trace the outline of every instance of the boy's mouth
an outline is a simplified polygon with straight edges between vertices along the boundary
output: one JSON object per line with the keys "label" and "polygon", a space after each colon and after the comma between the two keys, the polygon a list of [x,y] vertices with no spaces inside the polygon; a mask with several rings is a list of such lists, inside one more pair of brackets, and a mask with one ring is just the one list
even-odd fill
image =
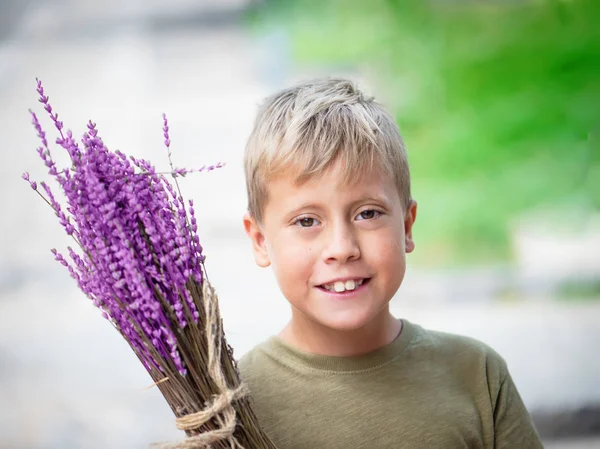
{"label": "boy's mouth", "polygon": [[342,293],[348,291],[352,291],[356,289],[370,280],[370,278],[362,278],[360,279],[352,279],[344,281],[337,281],[332,283],[319,285],[318,287],[327,291],[337,293]]}

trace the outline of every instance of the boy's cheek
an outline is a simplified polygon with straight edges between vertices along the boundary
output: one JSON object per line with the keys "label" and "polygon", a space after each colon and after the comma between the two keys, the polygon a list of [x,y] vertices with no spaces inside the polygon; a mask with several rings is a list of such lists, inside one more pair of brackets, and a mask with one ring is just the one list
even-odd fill
{"label": "boy's cheek", "polygon": [[270,257],[275,275],[283,282],[295,284],[305,284],[308,278],[312,277],[312,271],[314,267],[314,261],[311,256],[312,250],[308,247],[304,245],[298,245],[291,242],[288,242],[280,247],[269,247]]}
{"label": "boy's cheek", "polygon": [[269,256],[274,268],[280,275],[288,277],[301,272],[307,260],[307,253],[306,248],[303,248],[290,242],[280,242],[283,244],[277,245],[268,245],[268,252]]}

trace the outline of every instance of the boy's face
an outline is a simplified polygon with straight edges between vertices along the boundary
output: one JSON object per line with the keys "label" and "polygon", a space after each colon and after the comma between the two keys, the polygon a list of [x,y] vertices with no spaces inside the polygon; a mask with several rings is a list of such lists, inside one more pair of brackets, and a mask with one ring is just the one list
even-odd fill
{"label": "boy's face", "polygon": [[245,228],[252,241],[256,263],[263,267],[272,266],[281,291],[291,304],[293,320],[311,326],[318,325],[332,330],[347,331],[356,330],[388,318],[389,312],[388,304],[402,282],[405,271],[405,254],[413,250],[412,225],[416,217],[416,203],[412,202],[407,208],[403,206],[394,182],[377,170],[353,184],[342,184],[338,161],[322,176],[298,185],[291,176],[280,176],[270,181],[268,187],[268,200],[263,213],[263,222],[260,226],[247,214],[244,219]]}

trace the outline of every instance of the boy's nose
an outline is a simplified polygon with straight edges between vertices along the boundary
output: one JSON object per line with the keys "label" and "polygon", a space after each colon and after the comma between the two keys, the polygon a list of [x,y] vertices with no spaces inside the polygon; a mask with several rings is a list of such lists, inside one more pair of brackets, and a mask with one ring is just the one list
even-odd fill
{"label": "boy's nose", "polygon": [[329,238],[323,254],[324,258],[327,263],[332,263],[336,262],[341,263],[345,263],[351,260],[357,260],[360,256],[360,248],[355,236],[348,226],[335,226],[328,235]]}

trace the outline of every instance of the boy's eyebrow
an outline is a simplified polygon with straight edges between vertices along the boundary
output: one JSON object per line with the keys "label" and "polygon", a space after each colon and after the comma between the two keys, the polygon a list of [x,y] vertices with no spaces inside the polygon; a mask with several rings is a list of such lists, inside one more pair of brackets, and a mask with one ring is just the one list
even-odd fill
{"label": "boy's eyebrow", "polygon": [[304,209],[323,209],[319,205],[313,202],[306,202],[308,203],[304,203],[297,207],[295,207],[291,210],[287,212],[286,211],[286,215],[292,216]]}
{"label": "boy's eyebrow", "polygon": [[384,197],[386,196],[369,194],[361,197],[351,203],[351,206],[355,206],[356,204],[365,202],[370,201],[383,204],[383,205],[387,206],[390,202]]}

